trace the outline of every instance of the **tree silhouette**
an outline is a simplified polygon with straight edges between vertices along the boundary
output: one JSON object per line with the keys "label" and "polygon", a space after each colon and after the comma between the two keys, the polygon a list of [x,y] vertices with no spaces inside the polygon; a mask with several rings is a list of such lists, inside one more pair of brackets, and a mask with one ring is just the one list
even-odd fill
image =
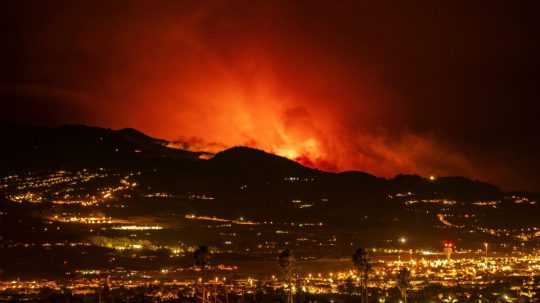
{"label": "tree silhouette", "polygon": [[[202,271],[206,270],[209,264],[210,260],[211,257],[210,252],[207,246],[201,245],[194,251],[193,256],[195,266],[200,268]],[[207,301],[207,294],[206,289],[204,285],[204,281],[202,281],[202,303],[206,303]]]}
{"label": "tree silhouette", "polygon": [[195,250],[193,255],[194,259],[195,266],[202,268],[200,269],[204,269],[208,266],[210,259],[210,254],[209,250],[207,246],[201,245],[203,246],[200,246]]}
{"label": "tree silhouette", "polygon": [[292,303],[294,301],[293,298],[293,266],[295,261],[295,257],[289,249],[285,249],[280,253],[278,257],[278,261],[280,266],[283,270],[285,275],[285,279],[286,279],[289,286],[288,303]]}
{"label": "tree silhouette", "polygon": [[396,283],[399,290],[404,303],[407,303],[407,291],[410,287],[410,275],[411,275],[410,271],[406,268],[402,268],[399,272],[397,276]]}
{"label": "tree silhouette", "polygon": [[368,294],[367,290],[368,286],[369,272],[371,270],[371,266],[367,252],[364,248],[358,248],[352,257],[352,261],[354,266],[357,270],[359,277],[360,281],[361,295],[361,303],[368,303]]}

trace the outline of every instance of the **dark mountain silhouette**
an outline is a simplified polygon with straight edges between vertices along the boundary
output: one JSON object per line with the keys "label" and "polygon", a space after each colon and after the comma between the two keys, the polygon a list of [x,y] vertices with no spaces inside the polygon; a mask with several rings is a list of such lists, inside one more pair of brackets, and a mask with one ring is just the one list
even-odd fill
{"label": "dark mountain silhouette", "polygon": [[135,129],[131,128],[124,128],[126,129],[121,129],[115,132],[119,135],[124,137],[124,139],[131,142],[138,144],[150,144],[167,145],[168,141],[160,139],[153,138]]}
{"label": "dark mountain silhouette", "polygon": [[4,143],[0,155],[3,159],[0,165],[0,169],[6,170],[29,169],[53,169],[68,168],[150,166],[155,165],[159,162],[174,162],[178,164],[197,161],[199,153],[195,153],[183,150],[170,149],[166,147],[167,141],[152,138],[132,129],[115,130],[79,125],[70,125],[58,127],[46,127],[10,124],[3,124],[0,128],[0,135]]}
{"label": "dark mountain silhouette", "polygon": [[399,193],[413,192],[419,195],[426,195],[430,196],[434,194],[438,194],[443,195],[448,198],[465,198],[469,199],[488,198],[501,193],[498,187],[487,183],[462,177],[439,177],[433,180],[416,175],[405,175],[401,174],[389,180],[389,188],[390,192]]}
{"label": "dark mountain silhouette", "polygon": [[220,180],[224,178],[231,180],[280,180],[287,177],[303,179],[316,178],[319,192],[321,187],[329,191],[347,193],[361,190],[365,196],[373,192],[402,192],[413,191],[420,194],[440,193],[453,196],[473,198],[477,196],[498,194],[499,190],[496,186],[462,177],[441,177],[434,181],[415,175],[399,175],[389,180],[377,177],[364,172],[350,171],[339,173],[329,173],[306,167],[294,161],[253,148],[237,146],[218,153],[208,161],[200,159],[201,153],[167,147],[168,141],[150,137],[137,130],[130,128],[117,130],[79,125],[69,125],[58,127],[50,127],[10,124],[0,124],[0,135],[4,143],[0,151],[1,160],[0,169],[4,171],[31,169],[52,169],[98,167],[125,168],[152,167],[170,171],[178,170],[178,173]]}
{"label": "dark mountain silhouette", "polygon": [[258,178],[271,178],[289,176],[299,176],[318,175],[323,174],[323,172],[308,168],[292,160],[256,149],[252,148],[237,146],[223,151],[216,154],[213,158],[209,160],[209,164],[213,169],[215,173],[223,173],[227,174],[232,173],[235,175],[248,176]]}

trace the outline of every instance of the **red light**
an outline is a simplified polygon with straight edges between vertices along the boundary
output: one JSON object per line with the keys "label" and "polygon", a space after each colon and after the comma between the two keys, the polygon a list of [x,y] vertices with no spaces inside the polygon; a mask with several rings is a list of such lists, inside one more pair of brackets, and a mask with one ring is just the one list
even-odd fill
{"label": "red light", "polygon": [[454,243],[451,241],[445,240],[447,241],[443,241],[443,246],[446,248],[452,248],[454,247]]}

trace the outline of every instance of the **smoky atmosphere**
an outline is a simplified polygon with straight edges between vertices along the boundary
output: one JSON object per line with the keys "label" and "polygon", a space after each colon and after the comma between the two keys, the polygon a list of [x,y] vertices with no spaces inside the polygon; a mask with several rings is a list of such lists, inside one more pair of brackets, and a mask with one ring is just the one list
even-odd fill
{"label": "smoky atmosphere", "polygon": [[539,4],[534,1],[137,1],[22,1],[4,2],[0,17],[0,135],[0,301],[90,302],[540,302],[540,232],[538,200],[540,196],[540,126],[540,38]]}

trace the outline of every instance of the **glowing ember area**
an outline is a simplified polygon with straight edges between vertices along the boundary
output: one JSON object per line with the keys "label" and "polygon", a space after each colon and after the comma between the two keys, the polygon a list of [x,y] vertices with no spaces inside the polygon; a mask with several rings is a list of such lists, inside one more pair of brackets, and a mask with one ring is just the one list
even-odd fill
{"label": "glowing ember area", "polygon": [[[190,92],[189,96],[194,104],[207,104],[203,107],[198,109],[193,118],[201,121],[190,125],[184,125],[179,128],[173,127],[163,130],[168,138],[173,139],[180,135],[178,147],[199,151],[205,151],[216,152],[235,145],[243,145],[262,149],[266,151],[298,161],[306,165],[331,170],[344,169],[348,164],[337,160],[335,151],[331,151],[331,145],[338,143],[331,140],[326,135],[332,131],[333,118],[318,114],[316,108],[308,109],[303,101],[304,97],[287,96],[286,88],[271,84],[276,82],[268,76],[264,70],[256,71],[258,80],[245,82],[241,73],[237,74],[232,69],[227,76],[238,78],[233,80],[223,79],[213,79],[210,88],[204,85],[204,91],[198,92],[199,84],[193,84],[196,88]],[[148,132],[153,133],[154,126],[149,126]],[[319,121],[320,125],[316,126],[314,121]],[[175,112],[176,108],[170,108],[171,112]],[[178,134],[178,129],[186,134]],[[203,124],[204,128],[194,127]],[[261,61],[261,65],[268,64]],[[187,115],[183,111],[180,115]]]}

